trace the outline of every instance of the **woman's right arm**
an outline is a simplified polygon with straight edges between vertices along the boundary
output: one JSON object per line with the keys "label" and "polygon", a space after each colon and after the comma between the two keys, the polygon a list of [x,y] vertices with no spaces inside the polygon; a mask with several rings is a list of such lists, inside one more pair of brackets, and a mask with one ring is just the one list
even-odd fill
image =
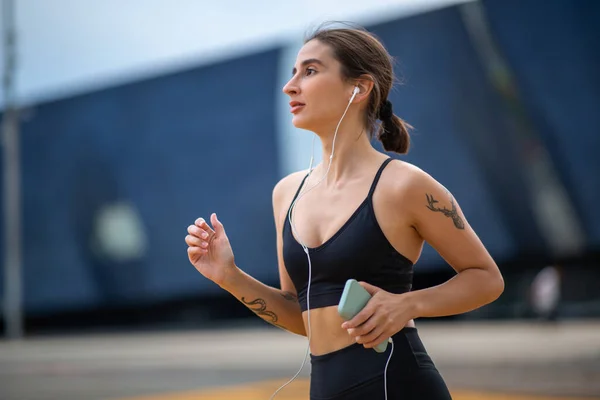
{"label": "woman's right arm", "polygon": [[214,230],[202,219],[198,219],[195,224],[189,227],[186,239],[188,246],[188,255],[191,262],[199,272],[216,283],[235,297],[257,315],[267,322],[296,334],[306,336],[303,320],[294,285],[291,280],[283,263],[282,228],[285,217],[284,205],[289,192],[285,178],[275,186],[273,193],[273,207],[277,238],[277,252],[281,289],[274,288],[264,284],[247,274],[235,264],[233,254],[223,226],[214,213],[211,218]]}
{"label": "woman's right arm", "polygon": [[265,285],[239,269],[225,284],[220,286],[230,293],[262,319],[276,326],[296,334],[306,336],[306,334],[297,297],[293,292],[278,289]]}

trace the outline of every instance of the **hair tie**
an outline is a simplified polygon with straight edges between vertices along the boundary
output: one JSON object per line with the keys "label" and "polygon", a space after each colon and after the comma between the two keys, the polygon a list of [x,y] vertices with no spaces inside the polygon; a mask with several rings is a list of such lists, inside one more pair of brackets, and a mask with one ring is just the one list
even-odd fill
{"label": "hair tie", "polygon": [[386,100],[381,106],[379,112],[379,119],[382,121],[387,121],[392,119],[393,115],[392,103],[388,100]]}

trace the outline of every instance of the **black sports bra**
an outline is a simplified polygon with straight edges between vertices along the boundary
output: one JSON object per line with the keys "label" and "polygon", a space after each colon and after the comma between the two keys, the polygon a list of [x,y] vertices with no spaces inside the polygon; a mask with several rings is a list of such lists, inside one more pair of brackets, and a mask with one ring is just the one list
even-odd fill
{"label": "black sports bra", "polygon": [[[378,170],[367,197],[346,222],[329,240],[315,248],[308,248],[312,267],[312,280],[310,290],[310,309],[338,305],[346,281],[351,278],[369,283],[392,293],[403,293],[411,290],[413,274],[413,263],[397,251],[389,242],[382,231],[376,219],[373,207],[372,196],[383,170],[393,158],[388,158]],[[308,260],[303,248],[293,235],[290,224],[288,211],[283,230],[283,258],[288,273],[296,288],[302,312],[307,310]],[[292,201],[296,199],[307,177],[304,177]]]}

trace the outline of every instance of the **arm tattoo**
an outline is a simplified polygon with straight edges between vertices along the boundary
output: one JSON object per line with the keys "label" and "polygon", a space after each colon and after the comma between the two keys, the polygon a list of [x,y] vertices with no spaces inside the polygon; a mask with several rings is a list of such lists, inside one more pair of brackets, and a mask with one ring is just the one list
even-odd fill
{"label": "arm tattoo", "polygon": [[277,323],[279,317],[273,312],[266,309],[267,307],[266,303],[264,299],[258,298],[252,301],[248,301],[242,296],[241,301],[246,305],[256,314],[268,322],[283,329],[287,329]]}
{"label": "arm tattoo", "polygon": [[441,212],[445,216],[451,218],[456,228],[463,230],[464,228],[464,223],[462,219],[458,213],[454,200],[452,196],[450,196],[451,206],[451,211],[444,207],[440,209],[434,205],[439,201],[434,199],[433,195],[430,194],[426,194],[428,204],[426,207],[432,211],[437,212]]}

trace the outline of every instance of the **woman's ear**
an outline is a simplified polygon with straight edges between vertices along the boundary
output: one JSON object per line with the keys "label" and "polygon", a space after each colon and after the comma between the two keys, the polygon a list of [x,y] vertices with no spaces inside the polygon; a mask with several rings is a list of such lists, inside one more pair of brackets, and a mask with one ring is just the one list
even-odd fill
{"label": "woman's ear", "polygon": [[359,89],[359,93],[355,96],[354,101],[355,103],[359,103],[369,98],[370,94],[373,89],[374,83],[373,79],[368,75],[363,78],[358,79],[355,84]]}

